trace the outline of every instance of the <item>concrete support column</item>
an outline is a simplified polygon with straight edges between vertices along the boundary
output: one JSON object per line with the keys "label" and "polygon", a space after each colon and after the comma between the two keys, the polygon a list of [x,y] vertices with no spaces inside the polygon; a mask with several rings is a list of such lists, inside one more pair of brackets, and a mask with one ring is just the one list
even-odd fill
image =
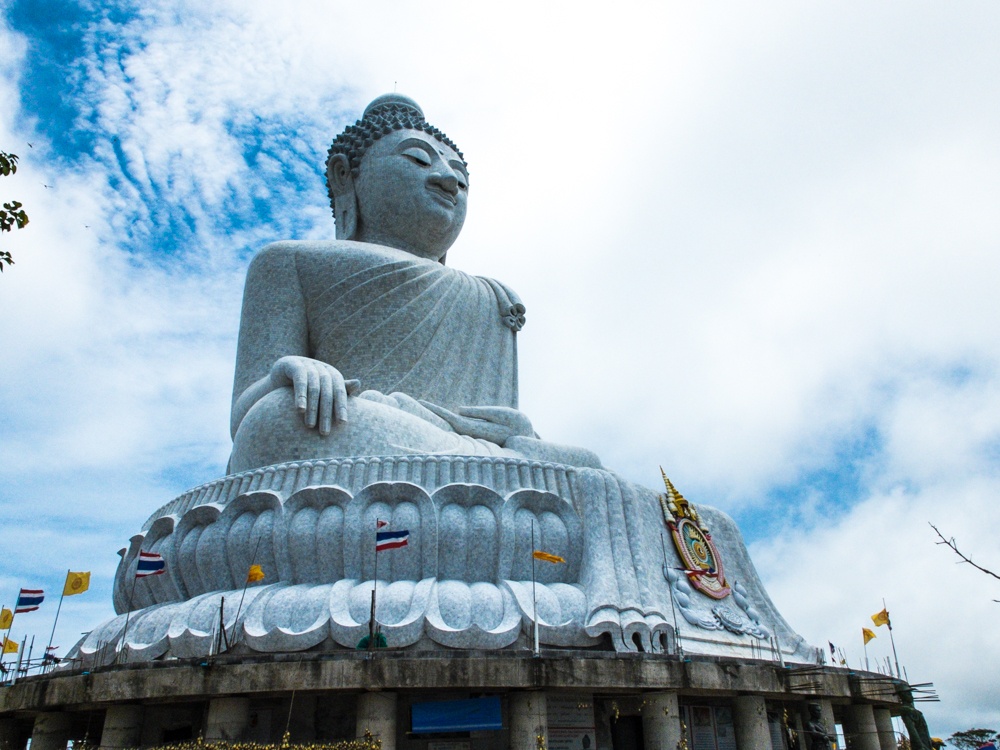
{"label": "concrete support column", "polygon": [[546,694],[542,692],[518,692],[510,694],[509,711],[510,741],[510,750],[538,750],[538,736],[542,735],[545,739],[544,745],[548,747],[547,706]]}
{"label": "concrete support column", "polygon": [[613,737],[611,727],[611,721],[613,710],[613,702],[607,699],[601,700],[595,700],[596,748],[609,749],[613,747]]}
{"label": "concrete support column", "polygon": [[875,723],[877,730],[880,750],[897,750],[897,745],[890,710],[885,708],[876,708],[873,710]]}
{"label": "concrete support column", "polygon": [[854,704],[846,707],[844,714],[844,720],[843,725],[845,737],[849,750],[881,750],[880,743],[872,706],[868,704]]}
{"label": "concrete support column", "polygon": [[389,692],[368,692],[359,696],[357,705],[356,736],[360,737],[364,735],[365,731],[369,731],[380,738],[382,750],[396,750],[396,730],[397,694]]}
{"label": "concrete support column", "polygon": [[204,740],[238,740],[242,739],[249,725],[249,699],[241,697],[213,698],[209,703]]}
{"label": "concrete support column", "polygon": [[772,747],[767,718],[767,712],[764,698],[759,696],[739,696],[734,699],[734,725],[738,750],[768,750]]}
{"label": "concrete support column", "polygon": [[31,747],[35,750],[65,750],[70,737],[72,722],[72,716],[68,713],[58,713],[52,712],[38,714],[35,719],[31,739]]}
{"label": "concrete support column", "polygon": [[643,735],[645,750],[676,750],[681,739],[681,724],[677,693],[664,692],[644,695],[645,703],[642,709]]}
{"label": "concrete support column", "polygon": [[139,705],[120,704],[110,706],[106,711],[101,738],[100,750],[114,750],[118,748],[135,748],[140,746],[143,721],[143,708]]}
{"label": "concrete support column", "polygon": [[815,701],[821,706],[823,720],[831,736],[836,736],[836,720],[832,703],[828,700],[819,700]]}

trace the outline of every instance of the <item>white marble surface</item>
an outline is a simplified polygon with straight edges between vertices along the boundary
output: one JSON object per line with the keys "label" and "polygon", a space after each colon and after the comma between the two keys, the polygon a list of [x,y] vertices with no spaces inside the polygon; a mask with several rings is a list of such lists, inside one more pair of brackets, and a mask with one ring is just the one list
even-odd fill
{"label": "white marble surface", "polygon": [[[682,562],[668,541],[657,494],[607,472],[511,459],[466,457],[449,461],[449,475],[462,462],[465,476],[505,480],[505,490],[473,482],[422,485],[414,476],[439,477],[437,458],[413,456],[378,466],[387,476],[355,490],[327,483],[281,488],[288,476],[350,475],[371,466],[352,462],[349,467],[289,464],[271,475],[273,487],[234,494],[229,500],[206,492],[202,504],[168,503],[124,553],[116,579],[116,601],[122,603],[131,591],[138,550],[159,552],[167,562],[167,574],[137,580],[127,636],[128,659],[207,654],[223,596],[227,632],[254,651],[273,652],[353,647],[368,630],[370,599],[375,573],[375,520],[410,531],[410,546],[379,554],[377,621],[393,647],[507,648],[528,642],[537,616],[541,643],[547,647],[598,648],[656,653],[676,650],[675,631],[685,652],[749,657],[772,654],[772,636],[786,661],[814,663],[818,655],[782,619],[762,587],[735,524],[721,512],[701,505],[697,509],[711,531],[734,593],[720,601],[696,592],[677,569]],[[91,632],[79,645],[80,656],[108,660],[122,647],[123,614]],[[536,561],[534,596],[531,567],[531,525],[537,548],[566,558],[565,565]],[[235,616],[250,563],[262,565],[266,578],[249,587],[238,621]],[[391,474],[405,471],[412,481],[395,481]],[[240,487],[246,477],[229,477],[229,487]]]}

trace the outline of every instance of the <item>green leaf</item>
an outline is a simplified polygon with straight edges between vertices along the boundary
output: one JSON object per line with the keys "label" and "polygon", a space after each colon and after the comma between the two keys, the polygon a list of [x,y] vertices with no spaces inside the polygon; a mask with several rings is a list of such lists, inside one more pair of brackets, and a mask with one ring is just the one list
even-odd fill
{"label": "green leaf", "polygon": [[0,152],[0,175],[7,176],[16,172],[17,155]]}

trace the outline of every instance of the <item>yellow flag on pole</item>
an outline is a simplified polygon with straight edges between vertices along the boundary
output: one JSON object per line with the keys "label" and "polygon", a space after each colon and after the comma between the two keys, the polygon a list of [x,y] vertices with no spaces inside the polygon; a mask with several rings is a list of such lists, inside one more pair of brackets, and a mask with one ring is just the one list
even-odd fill
{"label": "yellow flag on pole", "polygon": [[565,563],[565,559],[557,555],[556,555],[542,551],[536,550],[533,553],[533,557],[536,559],[553,563]]}
{"label": "yellow flag on pole", "polygon": [[890,623],[888,610],[884,608],[883,610],[871,616],[872,620],[876,626],[888,625]]}
{"label": "yellow flag on pole", "polygon": [[68,572],[63,591],[63,596],[69,596],[79,594],[88,590],[90,581],[91,572],[73,572]]}
{"label": "yellow flag on pole", "polygon": [[11,627],[13,618],[13,612],[4,606],[0,611],[0,630],[5,630]]}
{"label": "yellow flag on pole", "polygon": [[250,566],[247,577],[247,583],[253,583],[265,579],[265,574],[260,564],[254,564]]}
{"label": "yellow flag on pole", "polygon": [[19,652],[20,644],[9,639],[4,637],[2,653],[5,655],[9,653],[15,653],[15,654]]}
{"label": "yellow flag on pole", "polygon": [[867,645],[872,639],[876,638],[876,634],[871,630],[867,628],[862,628],[862,631],[864,640],[864,644]]}

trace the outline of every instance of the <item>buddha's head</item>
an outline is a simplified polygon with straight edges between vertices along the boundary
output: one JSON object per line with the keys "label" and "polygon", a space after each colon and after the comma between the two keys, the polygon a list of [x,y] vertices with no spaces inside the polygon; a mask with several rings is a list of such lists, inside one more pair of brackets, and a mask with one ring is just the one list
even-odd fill
{"label": "buddha's head", "polygon": [[336,238],[387,245],[426,258],[443,262],[447,251],[459,235],[465,219],[468,187],[468,172],[462,153],[446,135],[425,121],[422,110],[413,100],[398,94],[386,94],[375,99],[366,109],[361,119],[334,139],[327,162],[327,181],[336,224]]}

